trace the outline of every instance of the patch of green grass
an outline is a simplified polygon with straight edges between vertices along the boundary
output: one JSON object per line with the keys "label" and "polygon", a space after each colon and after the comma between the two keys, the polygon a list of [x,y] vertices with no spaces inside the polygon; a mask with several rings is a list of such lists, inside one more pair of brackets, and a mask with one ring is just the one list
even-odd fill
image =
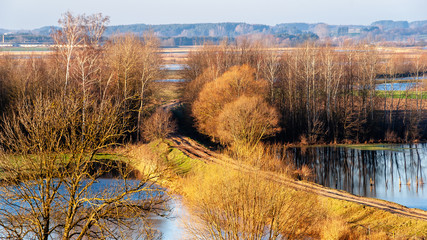
{"label": "patch of green grass", "polygon": [[165,140],[156,140],[148,144],[152,150],[159,155],[168,166],[178,175],[185,175],[191,171],[196,165],[200,164],[200,161],[191,158],[187,156],[181,151],[173,146],[172,142]]}
{"label": "patch of green grass", "polygon": [[418,99],[427,99],[427,91],[420,92],[417,94],[416,92],[412,91],[406,92],[408,91],[376,91],[376,95],[379,97],[386,98],[395,98],[406,99],[404,98],[412,99],[416,99],[418,95]]}
{"label": "patch of green grass", "polygon": [[180,175],[184,175],[190,172],[194,166],[199,162],[187,156],[181,151],[175,148],[174,148],[168,153],[167,158],[168,163],[174,167],[176,173]]}
{"label": "patch of green grass", "polygon": [[[11,169],[26,169],[26,171],[31,171],[41,163],[43,162],[43,160],[55,161],[55,165],[58,167],[65,166],[69,162],[72,155],[65,153],[53,153],[55,154],[35,155],[37,154],[20,155],[12,154],[6,155],[2,155],[2,158],[8,161],[7,165],[8,164]],[[111,161],[122,161],[127,160],[125,156],[117,154],[103,153],[98,153],[93,156],[93,160],[97,160],[98,161],[102,160]],[[4,174],[4,170],[0,168],[0,180]],[[83,157],[89,158],[89,156],[85,156]],[[22,174],[26,174],[24,171]]]}
{"label": "patch of green grass", "polygon": [[94,155],[93,159],[96,160],[109,160],[118,161],[122,161],[126,160],[126,157],[122,155],[118,154],[104,153],[98,153]]}
{"label": "patch of green grass", "polygon": [[359,150],[374,151],[379,151],[383,150],[392,151],[401,151],[404,149],[396,147],[395,147],[391,145],[372,144],[349,144],[347,145],[342,145],[342,147],[345,147]]}
{"label": "patch of green grass", "polygon": [[155,94],[156,99],[163,103],[169,102],[170,100],[179,99],[182,97],[185,84],[186,83],[178,82],[155,82],[155,87],[157,90]]}
{"label": "patch of green grass", "polygon": [[373,144],[347,144],[327,145],[308,145],[303,147],[338,147],[349,148],[358,150],[375,151],[402,151],[411,148],[402,148],[401,145],[395,144],[371,143]]}

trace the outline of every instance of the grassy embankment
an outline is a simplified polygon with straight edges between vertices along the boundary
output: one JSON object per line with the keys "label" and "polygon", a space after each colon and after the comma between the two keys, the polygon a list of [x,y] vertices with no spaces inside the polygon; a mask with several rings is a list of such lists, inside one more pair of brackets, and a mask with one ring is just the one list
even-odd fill
{"label": "grassy embankment", "polygon": [[[309,208],[312,224],[307,234],[315,238],[330,239],[348,238],[352,239],[359,238],[382,239],[395,238],[399,239],[414,238],[425,238],[427,234],[427,222],[404,217],[354,203],[318,196],[314,194],[298,193],[294,190],[279,185],[258,177],[256,174],[250,175],[218,165],[205,163],[185,155],[168,140],[158,140],[148,144],[140,145],[129,145],[119,151],[96,154],[94,160],[124,160],[124,155],[129,156],[130,162],[137,169],[143,172],[161,171],[163,173],[158,180],[161,185],[169,188],[173,192],[184,196],[184,201],[189,205],[191,209],[199,211],[198,217],[201,217],[200,206],[208,206],[231,207],[226,204],[235,204],[236,191],[240,193],[242,187],[247,187],[244,195],[238,198],[239,202],[250,202],[252,195],[247,192],[254,194],[258,191],[259,196],[270,196],[272,191],[264,192],[269,189],[299,198],[299,202],[310,204]],[[265,197],[261,202],[267,207],[275,202],[269,202]],[[307,206],[303,204],[293,207],[305,207],[297,210],[307,210]],[[265,187],[257,190],[257,186]],[[69,159],[65,154],[64,160]],[[191,231],[200,231],[195,228]],[[233,222],[236,219],[228,219]],[[19,164],[20,160],[15,162]]]}
{"label": "grassy embankment", "polygon": [[[311,212],[314,223],[307,234],[316,238],[329,239],[339,239],[343,238],[358,239],[382,239],[395,238],[399,239],[414,238],[427,238],[427,222],[397,215],[370,207],[344,201],[318,196],[314,194],[305,194],[295,195],[296,191],[258,177],[254,174],[250,175],[218,165],[205,163],[188,157],[179,150],[173,147],[172,142],[159,140],[145,145],[133,146],[127,146],[126,151],[135,161],[136,168],[142,171],[160,169],[165,172],[159,182],[174,192],[183,196],[190,209],[197,210],[199,218],[201,207],[212,206],[233,207],[226,204],[233,202],[234,193],[231,189],[239,189],[242,185],[236,184],[244,180],[252,182],[251,187],[254,191],[261,191],[261,195],[268,195],[272,193],[262,193],[265,189],[257,189],[258,185],[267,185],[275,190],[298,197],[300,202],[309,202],[310,206],[301,205],[300,207],[311,208]],[[239,196],[240,201],[251,201],[243,196]],[[266,207],[275,202],[264,201]],[[298,209],[302,211],[308,209]],[[236,219],[227,219],[231,221]]]}

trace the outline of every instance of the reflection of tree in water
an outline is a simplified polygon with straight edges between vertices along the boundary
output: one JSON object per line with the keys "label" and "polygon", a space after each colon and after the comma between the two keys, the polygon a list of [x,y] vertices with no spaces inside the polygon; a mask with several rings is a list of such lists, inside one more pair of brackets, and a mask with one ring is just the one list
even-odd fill
{"label": "reflection of tree in water", "polygon": [[378,195],[390,193],[397,194],[402,191],[418,193],[423,190],[426,171],[427,159],[426,154],[427,144],[412,144],[408,145],[392,146],[383,149],[375,150],[365,150],[342,147],[316,147],[294,148],[288,149],[288,156],[292,156],[297,168],[306,165],[312,169],[315,182],[328,187],[344,190],[354,194],[370,197],[379,197]]}

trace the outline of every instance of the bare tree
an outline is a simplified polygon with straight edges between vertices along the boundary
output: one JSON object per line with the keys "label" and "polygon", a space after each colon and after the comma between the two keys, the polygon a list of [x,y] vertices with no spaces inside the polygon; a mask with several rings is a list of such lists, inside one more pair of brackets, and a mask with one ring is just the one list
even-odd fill
{"label": "bare tree", "polygon": [[159,44],[158,40],[153,33],[149,33],[144,36],[144,46],[140,61],[141,66],[138,73],[139,79],[139,89],[138,96],[139,103],[137,123],[137,136],[139,141],[141,135],[140,131],[142,124],[142,114],[145,101],[146,90],[149,84],[153,82],[157,78],[162,74],[160,69],[163,62],[161,58],[158,53],[158,48]]}
{"label": "bare tree", "polygon": [[[37,85],[33,94],[23,96],[14,106],[11,115],[4,116],[0,137],[1,145],[4,149],[1,155],[0,167],[3,171],[2,177],[0,216],[1,237],[21,239],[31,238],[44,239],[60,238],[65,239],[100,238],[129,236],[126,231],[135,230],[135,220],[147,236],[153,232],[147,226],[146,217],[151,213],[164,214],[166,195],[163,190],[154,185],[156,174],[151,172],[137,180],[129,161],[99,158],[97,152],[116,143],[127,131],[127,109],[123,109],[123,100],[106,94],[111,87],[110,79],[105,83],[101,75],[103,51],[100,42],[105,25],[108,19],[99,14],[90,16],[80,15],[76,17],[67,12],[62,19],[63,27],[55,36],[59,53],[64,57],[65,75],[65,84],[62,90],[49,93],[41,90],[44,83],[35,81],[31,83]],[[114,184],[103,188],[98,188],[98,182],[103,176],[114,174],[119,178]],[[29,75],[30,81],[38,79],[38,75]]]}
{"label": "bare tree", "polygon": [[65,66],[66,68],[65,73],[65,77],[64,90],[66,91],[69,83],[70,75],[70,69],[71,67],[73,54],[75,49],[83,44],[84,38],[84,30],[83,26],[84,22],[84,16],[80,15],[74,17],[71,12],[66,12],[58,22],[61,27],[60,30],[54,32],[52,36],[56,45],[56,48],[65,62]]}
{"label": "bare tree", "polygon": [[134,95],[136,90],[135,87],[133,87],[138,80],[137,72],[139,67],[138,64],[141,50],[143,47],[143,43],[137,36],[129,34],[123,35],[113,36],[111,40],[107,43],[106,48],[105,57],[114,81],[116,84],[119,91],[120,99],[126,99],[130,96]]}
{"label": "bare tree", "polygon": [[148,92],[151,83],[155,80],[160,78],[162,74],[161,68],[163,61],[161,57],[158,53],[158,40],[153,33],[147,33],[142,41],[138,36],[129,34],[114,37],[107,45],[106,50],[106,55],[107,61],[111,75],[116,83],[120,98],[125,100],[125,104],[124,108],[137,112],[136,120],[137,140],[140,140],[144,108],[147,102]]}
{"label": "bare tree", "polygon": [[274,92],[275,89],[274,86],[275,81],[277,81],[279,71],[282,69],[280,69],[279,54],[274,50],[267,49],[265,53],[266,56],[263,59],[263,63],[262,70],[264,78],[269,82],[270,100],[271,104],[275,101]]}
{"label": "bare tree", "polygon": [[144,138],[148,141],[152,141],[156,139],[165,139],[169,135],[175,131],[176,125],[172,118],[172,113],[168,109],[159,108],[144,122],[143,126],[143,132]]}
{"label": "bare tree", "polygon": [[[161,189],[155,186],[154,173],[142,176],[141,180],[135,180],[135,173],[126,160],[114,160],[97,157],[97,153],[104,148],[113,144],[123,133],[119,109],[115,102],[105,102],[102,111],[97,102],[85,106],[92,112],[86,119],[86,131],[82,132],[82,108],[80,95],[69,96],[64,100],[61,94],[54,98],[46,98],[41,95],[33,99],[23,99],[16,107],[17,111],[12,115],[3,119],[1,141],[5,149],[0,158],[0,167],[3,171],[0,202],[0,226],[3,237],[19,239],[33,238],[40,239],[50,239],[54,238],[71,239],[116,237],[134,227],[132,221],[139,220],[141,225],[150,213],[162,214],[165,207],[166,196]],[[98,186],[101,177],[117,172],[118,179],[106,186]]]}

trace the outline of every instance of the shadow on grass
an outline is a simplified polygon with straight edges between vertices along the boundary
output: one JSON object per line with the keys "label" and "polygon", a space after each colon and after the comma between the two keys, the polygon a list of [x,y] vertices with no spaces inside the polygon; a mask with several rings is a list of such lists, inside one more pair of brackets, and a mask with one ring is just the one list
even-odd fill
{"label": "shadow on grass", "polygon": [[177,133],[181,135],[186,136],[198,142],[211,150],[220,150],[224,148],[218,143],[213,142],[209,136],[202,134],[196,129],[196,125],[195,120],[191,115],[191,111],[187,104],[182,104],[172,110],[173,116],[176,121],[177,125]]}

